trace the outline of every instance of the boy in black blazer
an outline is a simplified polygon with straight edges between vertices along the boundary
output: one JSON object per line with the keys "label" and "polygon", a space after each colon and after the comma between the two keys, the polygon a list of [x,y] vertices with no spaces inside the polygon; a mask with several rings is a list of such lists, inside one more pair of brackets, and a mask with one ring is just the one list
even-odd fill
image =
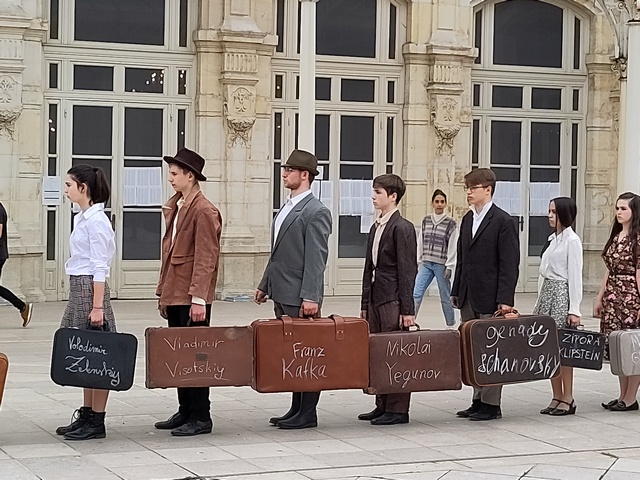
{"label": "boy in black blazer", "polygon": [[[413,299],[413,292],[417,270],[417,247],[415,229],[412,223],[403,218],[397,210],[397,206],[406,191],[405,182],[398,176],[393,174],[385,174],[375,178],[373,182],[373,205],[382,212],[369,231],[363,281],[361,307],[361,317],[368,321],[371,333],[395,331],[415,325],[415,309]],[[410,393],[398,394],[376,395],[376,406],[373,411],[359,415],[359,420],[369,420],[374,425],[387,425],[408,423],[409,415]]]}
{"label": "boy in black blazer", "polygon": [[[458,243],[456,273],[451,295],[452,306],[460,309],[462,322],[474,319],[491,317],[496,311],[507,313],[513,310],[515,292],[519,269],[519,241],[516,223],[510,215],[492,202],[496,181],[495,174],[489,169],[481,168],[472,171],[465,176],[465,185],[471,210],[462,218]],[[475,420],[491,420],[501,418],[501,386],[493,387],[474,388],[473,403],[468,409],[457,412],[458,416]]]}

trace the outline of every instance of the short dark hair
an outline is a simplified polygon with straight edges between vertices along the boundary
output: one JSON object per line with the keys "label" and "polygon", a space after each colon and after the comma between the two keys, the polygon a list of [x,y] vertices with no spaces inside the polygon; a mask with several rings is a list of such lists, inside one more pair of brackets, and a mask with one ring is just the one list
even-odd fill
{"label": "short dark hair", "polygon": [[465,175],[464,179],[466,188],[471,187],[478,185],[482,185],[484,187],[491,187],[491,196],[495,193],[496,178],[495,173],[491,170],[487,168],[478,168],[474,169]]}
{"label": "short dark hair", "polygon": [[373,188],[383,188],[390,197],[394,192],[397,196],[396,201],[396,205],[399,204],[406,191],[406,187],[405,183],[398,175],[392,174],[383,174],[374,178],[373,183]]}
{"label": "short dark hair", "polygon": [[434,201],[437,196],[441,196],[445,199],[445,203],[447,201],[447,197],[445,193],[441,190],[440,189],[436,189],[433,193],[431,198],[432,202]]}
{"label": "short dark hair", "polygon": [[554,203],[556,212],[557,221],[565,228],[573,226],[577,215],[577,209],[576,202],[572,198],[566,197],[557,197],[549,201]]}
{"label": "short dark hair", "polygon": [[88,198],[94,203],[107,203],[110,196],[110,189],[107,178],[104,172],[101,168],[85,164],[82,164],[74,166],[66,172],[75,181],[78,186],[85,184],[88,190],[87,193]]}

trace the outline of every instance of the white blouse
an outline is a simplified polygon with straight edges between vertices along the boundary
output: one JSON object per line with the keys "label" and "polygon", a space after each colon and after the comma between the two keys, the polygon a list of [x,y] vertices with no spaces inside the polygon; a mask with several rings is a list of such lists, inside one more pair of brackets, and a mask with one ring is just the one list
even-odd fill
{"label": "white blouse", "polygon": [[101,203],[93,205],[85,211],[76,215],[74,219],[74,228],[70,238],[70,256],[65,265],[66,275],[92,275],[95,282],[104,282],[109,275],[111,262],[115,253],[115,235],[110,222],[104,212],[104,205]]}
{"label": "white blouse", "polygon": [[580,303],[582,299],[582,282],[583,252],[581,240],[571,227],[564,229],[560,234],[553,233],[549,237],[550,245],[542,256],[539,272],[538,292],[540,291],[544,279],[567,281],[569,289],[569,314],[580,316]]}

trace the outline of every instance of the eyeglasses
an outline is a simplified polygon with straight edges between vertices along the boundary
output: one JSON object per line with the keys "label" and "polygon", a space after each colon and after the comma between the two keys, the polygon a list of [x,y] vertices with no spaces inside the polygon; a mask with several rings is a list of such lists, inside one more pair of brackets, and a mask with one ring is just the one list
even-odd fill
{"label": "eyeglasses", "polygon": [[287,173],[290,173],[294,171],[298,171],[298,169],[290,167],[282,167],[282,170]]}
{"label": "eyeglasses", "polygon": [[487,188],[487,186],[481,185],[477,185],[475,186],[469,186],[471,187],[464,186],[463,189],[466,192],[472,191],[470,192],[472,192],[476,190],[477,189],[483,188]]}

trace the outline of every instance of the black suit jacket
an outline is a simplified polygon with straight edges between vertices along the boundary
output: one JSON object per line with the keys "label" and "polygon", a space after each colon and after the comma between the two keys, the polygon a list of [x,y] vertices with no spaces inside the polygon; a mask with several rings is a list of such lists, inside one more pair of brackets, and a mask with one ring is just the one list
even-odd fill
{"label": "black suit jacket", "polygon": [[519,242],[517,226],[513,218],[494,204],[487,213],[472,239],[473,212],[469,211],[462,219],[458,243],[456,273],[451,295],[458,298],[458,305],[462,306],[467,300],[474,312],[481,314],[491,314],[495,312],[499,304],[513,306],[516,286],[519,272]]}
{"label": "black suit jacket", "polygon": [[380,239],[375,277],[375,283],[372,284],[374,267],[372,259],[372,249],[376,228],[376,223],[372,226],[368,236],[367,248],[363,278],[361,309],[368,310],[369,305],[376,306],[392,301],[399,301],[401,315],[415,315],[413,293],[417,271],[417,248],[415,228],[413,224],[404,218],[396,211],[391,217],[385,227]]}

